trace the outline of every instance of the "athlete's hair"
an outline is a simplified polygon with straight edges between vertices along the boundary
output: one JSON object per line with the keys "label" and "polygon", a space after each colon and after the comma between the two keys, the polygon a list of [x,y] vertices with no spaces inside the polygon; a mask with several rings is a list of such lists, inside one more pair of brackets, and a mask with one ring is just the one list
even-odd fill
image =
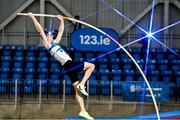
{"label": "athlete's hair", "polygon": [[58,32],[58,30],[57,29],[51,30],[47,30],[45,29],[44,31],[47,37],[47,33],[48,35],[50,33],[53,37],[53,39],[56,39]]}

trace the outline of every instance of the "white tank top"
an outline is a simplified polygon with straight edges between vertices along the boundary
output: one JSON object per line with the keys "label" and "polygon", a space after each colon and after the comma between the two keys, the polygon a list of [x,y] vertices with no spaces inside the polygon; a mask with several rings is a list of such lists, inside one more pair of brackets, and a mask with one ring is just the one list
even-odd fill
{"label": "white tank top", "polygon": [[63,65],[69,60],[72,60],[68,54],[61,48],[61,46],[56,43],[51,42],[51,47],[48,48],[49,53],[57,60]]}

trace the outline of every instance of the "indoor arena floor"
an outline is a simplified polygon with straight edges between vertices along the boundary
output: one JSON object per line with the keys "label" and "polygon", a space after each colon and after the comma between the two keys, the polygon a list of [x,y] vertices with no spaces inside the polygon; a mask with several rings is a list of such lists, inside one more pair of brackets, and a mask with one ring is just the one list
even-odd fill
{"label": "indoor arena floor", "polygon": [[[125,118],[118,118],[116,117],[117,118],[107,117],[95,117],[95,120],[156,120],[157,118],[156,114],[148,114],[146,115],[136,116],[132,116]],[[176,111],[164,112],[160,113],[160,116],[161,120],[180,120],[180,110],[178,110]],[[79,117],[69,117],[65,118],[65,120],[84,120],[83,118]]]}

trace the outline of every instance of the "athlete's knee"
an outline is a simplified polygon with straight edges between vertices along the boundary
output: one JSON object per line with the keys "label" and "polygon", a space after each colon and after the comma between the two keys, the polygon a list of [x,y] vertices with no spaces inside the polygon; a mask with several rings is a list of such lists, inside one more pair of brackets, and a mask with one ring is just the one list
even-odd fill
{"label": "athlete's knee", "polygon": [[91,69],[94,70],[95,69],[95,65],[93,63],[89,63],[91,64]]}
{"label": "athlete's knee", "polygon": [[95,69],[95,65],[93,63],[85,62],[85,66],[84,70],[89,70],[93,71]]}

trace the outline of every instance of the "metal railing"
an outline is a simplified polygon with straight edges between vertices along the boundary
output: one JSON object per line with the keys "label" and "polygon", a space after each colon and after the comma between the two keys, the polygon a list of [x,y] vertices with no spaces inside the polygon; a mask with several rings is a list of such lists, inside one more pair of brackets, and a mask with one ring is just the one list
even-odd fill
{"label": "metal railing", "polygon": [[[57,80],[56,82],[52,80],[21,80],[15,79],[17,80],[0,80],[0,101],[6,102],[7,101],[13,102],[14,100],[14,109],[16,109],[19,101],[34,101],[38,102],[38,108],[41,109],[42,100],[43,101],[52,101],[61,102],[64,107],[68,100],[73,100],[74,98],[74,94],[73,87],[70,83],[69,85],[66,80]],[[92,102],[96,102],[105,103],[109,104],[109,110],[111,110],[114,103],[124,103],[129,102],[134,103],[135,108],[137,102],[142,102],[151,103],[152,99],[150,94],[148,88],[143,88],[143,82],[131,81],[118,81],[120,82],[114,81],[97,81],[97,84],[92,84],[91,82],[93,81],[88,81],[87,84],[87,91],[88,91],[90,95],[86,99],[86,107],[88,108],[89,104]],[[179,90],[180,88],[177,84],[173,83],[157,82],[151,82],[152,89],[154,93],[154,95],[158,103],[166,103],[177,104],[179,100],[180,96]]]}

